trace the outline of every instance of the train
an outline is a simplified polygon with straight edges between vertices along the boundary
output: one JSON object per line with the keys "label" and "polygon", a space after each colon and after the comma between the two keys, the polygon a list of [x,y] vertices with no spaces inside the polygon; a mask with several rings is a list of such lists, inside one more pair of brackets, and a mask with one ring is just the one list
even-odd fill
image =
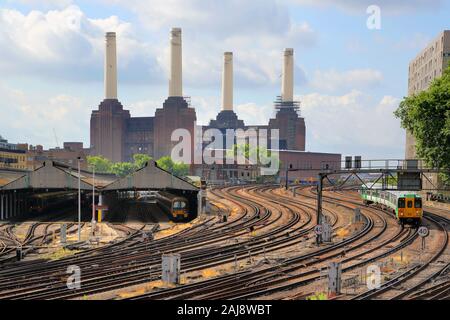
{"label": "train", "polygon": [[30,214],[40,214],[50,212],[53,210],[63,209],[71,206],[75,206],[77,202],[77,192],[65,191],[60,191],[58,192],[53,192],[41,193],[33,194],[29,199],[29,204],[28,208]]}
{"label": "train", "polygon": [[364,186],[362,186],[359,192],[364,203],[368,205],[375,203],[391,209],[394,214],[400,225],[412,225],[418,227],[421,223],[423,215],[422,200],[421,196],[418,193],[410,191],[381,190],[381,186],[376,185],[369,189]]}
{"label": "train", "polygon": [[184,197],[180,196],[164,191],[158,191],[156,194],[156,201],[165,212],[169,214],[169,216],[172,220],[179,221],[187,219],[189,216],[189,204],[188,200]]}

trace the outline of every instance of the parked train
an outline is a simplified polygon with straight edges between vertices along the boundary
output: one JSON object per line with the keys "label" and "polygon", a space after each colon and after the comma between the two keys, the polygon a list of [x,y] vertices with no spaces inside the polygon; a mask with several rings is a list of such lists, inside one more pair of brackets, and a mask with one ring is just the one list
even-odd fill
{"label": "parked train", "polygon": [[362,187],[360,194],[365,204],[369,205],[370,204],[375,203],[391,209],[395,215],[399,223],[403,225],[407,224],[416,226],[420,225],[423,216],[422,201],[421,196],[415,192],[409,191],[403,191],[381,190],[381,186],[375,185],[373,188],[369,189]]}
{"label": "parked train", "polygon": [[60,191],[58,192],[52,192],[33,194],[29,199],[29,206],[28,206],[30,214],[38,214],[50,212],[53,210],[64,209],[71,206],[75,206],[77,202],[77,192]]}
{"label": "parked train", "polygon": [[170,218],[176,221],[187,219],[189,216],[189,204],[188,200],[184,197],[180,196],[164,191],[160,191],[156,193],[156,198],[157,202],[162,208],[165,212],[169,214]]}

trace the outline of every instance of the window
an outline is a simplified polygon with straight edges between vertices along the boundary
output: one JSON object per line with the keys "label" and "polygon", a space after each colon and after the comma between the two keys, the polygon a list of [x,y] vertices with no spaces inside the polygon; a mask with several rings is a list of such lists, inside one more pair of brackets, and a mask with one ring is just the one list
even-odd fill
{"label": "window", "polygon": [[412,208],[413,206],[413,201],[412,200],[408,200],[407,202],[407,206],[408,208]]}
{"label": "window", "polygon": [[421,198],[415,198],[414,203],[414,207],[416,208],[420,208],[422,207],[422,203]]}
{"label": "window", "polygon": [[186,203],[181,201],[175,201],[173,205],[173,208],[176,209],[181,209],[186,207]]}
{"label": "window", "polygon": [[405,208],[405,198],[399,198],[398,201],[398,208]]}

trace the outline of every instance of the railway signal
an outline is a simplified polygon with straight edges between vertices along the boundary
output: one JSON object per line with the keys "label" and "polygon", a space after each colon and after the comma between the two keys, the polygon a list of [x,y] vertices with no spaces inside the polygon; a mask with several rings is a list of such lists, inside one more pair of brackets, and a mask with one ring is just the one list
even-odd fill
{"label": "railway signal", "polygon": [[[423,252],[425,249],[425,240],[428,235],[429,235],[429,231],[427,227],[425,226],[420,226],[418,230],[418,235],[421,237],[422,241],[421,251]],[[420,259],[421,261],[421,256]]]}
{"label": "railway signal", "polygon": [[321,243],[322,237],[321,238],[323,231],[323,226],[319,224],[314,227],[314,231],[316,235],[316,244],[319,245]]}
{"label": "railway signal", "polygon": [[321,225],[317,225],[314,227],[314,231],[316,235],[320,236],[323,232],[323,226]]}
{"label": "railway signal", "polygon": [[427,227],[423,226],[419,227],[418,231],[418,235],[423,238],[427,237],[429,235],[429,231]]}

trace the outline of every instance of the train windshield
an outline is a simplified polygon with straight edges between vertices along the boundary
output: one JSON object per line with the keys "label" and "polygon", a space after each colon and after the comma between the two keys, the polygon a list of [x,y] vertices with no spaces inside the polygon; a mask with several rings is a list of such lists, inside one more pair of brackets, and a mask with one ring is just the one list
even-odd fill
{"label": "train windshield", "polygon": [[399,198],[398,201],[398,208],[405,208],[405,198]]}
{"label": "train windshield", "polygon": [[186,203],[181,201],[175,201],[173,205],[174,209],[182,209],[186,207]]}
{"label": "train windshield", "polygon": [[407,202],[407,206],[408,208],[412,208],[413,206],[413,201],[412,200],[408,200]]}
{"label": "train windshield", "polygon": [[420,198],[416,198],[414,202],[415,209],[416,208],[421,208],[422,206],[422,202]]}

